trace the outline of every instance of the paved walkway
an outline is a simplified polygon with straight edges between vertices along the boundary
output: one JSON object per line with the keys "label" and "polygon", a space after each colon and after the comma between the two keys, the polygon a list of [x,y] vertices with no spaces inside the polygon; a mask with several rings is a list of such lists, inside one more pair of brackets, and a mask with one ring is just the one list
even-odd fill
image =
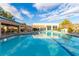
{"label": "paved walkway", "polygon": [[79,33],[66,33],[69,35],[79,37]]}
{"label": "paved walkway", "polygon": [[[65,33],[63,34],[67,34],[72,36],[79,37],[79,33]],[[55,31],[54,32],[58,33],[62,33],[64,32]]]}
{"label": "paved walkway", "polygon": [[2,35],[0,38],[1,39],[7,38],[12,36],[21,35],[28,35],[26,34],[31,35],[29,34],[33,35],[31,34],[37,34],[39,32],[22,32],[20,33],[10,34],[6,35]]}

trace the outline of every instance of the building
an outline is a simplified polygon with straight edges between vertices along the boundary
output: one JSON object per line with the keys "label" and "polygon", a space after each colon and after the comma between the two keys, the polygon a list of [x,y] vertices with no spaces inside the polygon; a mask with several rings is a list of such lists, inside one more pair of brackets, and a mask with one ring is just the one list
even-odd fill
{"label": "building", "polygon": [[74,31],[72,32],[79,32],[79,24],[73,24],[73,29]]}
{"label": "building", "polygon": [[0,17],[0,37],[4,35],[7,35],[16,33],[20,32],[18,31],[19,29],[19,23],[15,22],[16,21],[11,21],[4,17]]}
{"label": "building", "polygon": [[24,23],[20,23],[19,26],[19,32],[22,33],[22,32],[26,32],[26,24]]}
{"label": "building", "polygon": [[34,31],[38,30],[40,31],[47,30],[45,31],[50,30],[56,30],[57,29],[59,25],[58,24],[48,23],[36,23],[32,24],[32,27]]}
{"label": "building", "polygon": [[0,38],[3,36],[12,35],[12,34],[25,33],[29,31],[30,31],[30,28],[32,27],[30,27],[24,23],[19,23],[15,21],[11,20],[8,20],[8,19],[4,17],[0,17]]}
{"label": "building", "polygon": [[32,27],[27,25],[24,23],[20,23],[19,26],[19,31],[20,33],[25,32],[23,33],[27,32],[31,32],[32,31]]}

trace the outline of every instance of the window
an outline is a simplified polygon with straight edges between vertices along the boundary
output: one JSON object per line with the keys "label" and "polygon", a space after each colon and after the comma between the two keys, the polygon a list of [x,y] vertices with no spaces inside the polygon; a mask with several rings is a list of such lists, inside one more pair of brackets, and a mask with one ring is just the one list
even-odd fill
{"label": "window", "polygon": [[56,30],[57,28],[57,26],[53,26],[53,30]]}
{"label": "window", "polygon": [[47,26],[47,30],[51,30],[51,26]]}

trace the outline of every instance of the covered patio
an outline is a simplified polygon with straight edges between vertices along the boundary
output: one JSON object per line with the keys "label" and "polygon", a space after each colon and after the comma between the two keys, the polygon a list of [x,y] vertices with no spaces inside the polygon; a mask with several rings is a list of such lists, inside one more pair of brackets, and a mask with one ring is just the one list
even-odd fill
{"label": "covered patio", "polygon": [[19,24],[13,21],[6,20],[2,20],[1,18],[0,23],[0,38],[5,36],[14,34],[19,33]]}

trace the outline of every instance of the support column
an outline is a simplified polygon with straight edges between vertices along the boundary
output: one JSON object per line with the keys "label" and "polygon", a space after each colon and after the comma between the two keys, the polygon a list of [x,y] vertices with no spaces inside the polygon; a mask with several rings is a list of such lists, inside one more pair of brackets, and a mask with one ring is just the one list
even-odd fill
{"label": "support column", "polygon": [[47,30],[47,25],[46,27],[46,32]]}
{"label": "support column", "polygon": [[53,26],[51,24],[51,30],[53,30]]}
{"label": "support column", "polygon": [[1,21],[0,24],[0,39],[1,37],[1,29],[2,25],[1,27]]}
{"label": "support column", "polygon": [[46,30],[47,32],[47,28],[46,26]]}
{"label": "support column", "polygon": [[19,32],[19,26],[17,26],[18,30],[18,34]]}
{"label": "support column", "polygon": [[18,32],[21,33],[20,28],[20,24],[18,27]]}
{"label": "support column", "polygon": [[52,27],[51,25],[51,29],[52,31]]}

